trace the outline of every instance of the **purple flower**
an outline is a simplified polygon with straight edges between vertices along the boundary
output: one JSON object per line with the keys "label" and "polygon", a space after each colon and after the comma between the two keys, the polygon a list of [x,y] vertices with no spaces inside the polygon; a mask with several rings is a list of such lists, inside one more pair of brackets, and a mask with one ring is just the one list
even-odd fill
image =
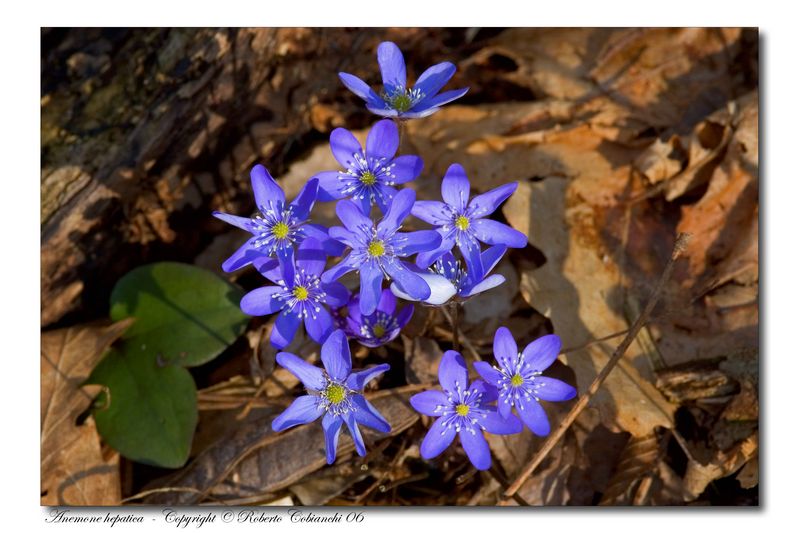
{"label": "purple flower", "polygon": [[420,118],[433,114],[443,105],[463,96],[469,88],[438,92],[454,74],[456,69],[452,63],[444,62],[435,65],[424,71],[412,88],[406,88],[407,78],[404,58],[399,48],[392,42],[383,42],[378,46],[377,55],[383,82],[383,90],[379,95],[358,77],[347,73],[339,73],[340,80],[354,93],[365,101],[368,110],[383,117]]}
{"label": "purple flower", "polygon": [[[506,278],[499,274],[488,275],[505,253],[507,247],[499,245],[488,248],[480,254],[483,273],[483,277],[477,277],[449,252],[445,252],[427,272],[420,274],[431,288],[431,296],[423,301],[432,305],[442,305],[455,295],[464,300],[470,297],[495,287],[504,282]],[[410,296],[402,292],[396,285],[392,283],[390,291],[398,297],[408,300],[414,300]]]}
{"label": "purple flower", "polygon": [[381,120],[374,125],[368,134],[365,151],[351,132],[343,128],[337,128],[330,134],[330,146],[335,159],[344,167],[345,171],[327,171],[314,175],[319,181],[319,201],[330,201],[348,197],[357,203],[364,214],[368,216],[372,205],[376,203],[382,212],[386,212],[390,201],[397,192],[393,185],[405,183],[414,179],[422,172],[423,162],[420,157],[412,155],[395,156],[399,147],[399,135],[397,127],[392,120]]}
{"label": "purple flower", "polygon": [[342,253],[343,247],[337,242],[329,238],[326,229],[319,225],[306,223],[317,195],[318,180],[313,179],[309,180],[294,200],[287,206],[284,192],[263,165],[254,165],[251,171],[251,182],[259,214],[252,218],[247,218],[214,211],[213,216],[254,235],[223,263],[222,267],[225,272],[231,272],[250,264],[258,257],[287,256],[293,245],[301,242],[306,237],[312,237],[321,242],[328,255],[336,256]]}
{"label": "purple flower", "polygon": [[368,347],[376,347],[388,343],[397,337],[402,329],[411,319],[414,310],[412,305],[406,305],[398,313],[396,307],[396,298],[389,289],[383,289],[376,310],[370,315],[363,315],[359,308],[359,297],[355,297],[348,306],[347,329],[348,335],[356,340],[361,344]]}
{"label": "purple flower", "polygon": [[294,354],[283,352],[277,353],[276,362],[300,379],[309,394],[298,398],[282,413],[273,420],[272,429],[277,432],[302,424],[313,422],[323,415],[322,426],[324,431],[327,463],[331,464],[335,461],[338,439],[342,424],[346,424],[355,444],[357,453],[362,457],[367,453],[358,425],[361,424],[381,432],[390,432],[390,425],[380,413],[363,397],[363,389],[367,383],[390,368],[387,363],[353,373],[351,365],[351,355],[346,336],[342,330],[335,330],[320,348],[324,371],[308,363]]}
{"label": "purple flower", "polygon": [[353,296],[347,288],[347,302],[343,305],[337,306],[335,307],[331,306],[330,311],[333,319],[334,329],[341,329],[345,331],[350,338],[351,336],[348,327],[347,318],[349,311],[349,302],[353,301]]}
{"label": "purple flower", "polygon": [[477,469],[484,470],[490,468],[491,460],[489,446],[482,432],[504,435],[522,432],[523,427],[520,421],[512,415],[504,418],[498,414],[496,408],[489,404],[497,399],[497,390],[481,380],[475,380],[469,387],[467,367],[460,353],[450,350],[443,355],[439,368],[439,378],[443,391],[429,390],[415,395],[410,398],[411,405],[419,412],[425,415],[438,418],[432,425],[420,447],[421,456],[427,460],[437,456],[452,443],[456,435],[460,435],[461,444],[470,460]]}
{"label": "purple flower", "polygon": [[358,269],[360,274],[359,309],[363,315],[371,315],[377,307],[381,292],[383,276],[394,280],[403,291],[418,299],[424,299],[430,296],[430,289],[423,279],[399,259],[420,252],[434,249],[440,245],[441,237],[435,230],[426,230],[404,233],[399,232],[402,222],[410,212],[415,200],[415,190],[404,189],[395,195],[386,214],[380,222],[376,224],[361,212],[353,202],[341,201],[336,206],[337,215],[345,227],[333,227],[329,231],[331,237],[340,241],[351,248],[350,253],[339,263],[326,272],[322,277],[323,282],[334,281],[346,273]]}
{"label": "purple flower", "polygon": [[427,267],[445,252],[449,250],[456,244],[463,255],[468,268],[476,278],[482,278],[484,274],[480,256],[480,242],[491,245],[503,245],[514,248],[523,248],[528,242],[524,234],[502,223],[486,218],[497,209],[499,205],[515,191],[518,185],[515,181],[476,196],[470,202],[470,185],[462,165],[452,164],[448,169],[442,181],[441,191],[444,202],[436,201],[417,201],[411,211],[414,216],[439,227],[442,238],[442,244],[437,250],[420,254],[417,258],[417,265],[423,268]]}
{"label": "purple flower", "polygon": [[535,435],[544,436],[550,432],[549,422],[540,401],[567,401],[577,396],[575,388],[557,379],[542,376],[542,372],[554,362],[561,348],[561,339],[556,335],[545,335],[528,344],[523,352],[519,352],[515,341],[507,328],[501,327],[495,332],[494,345],[494,355],[500,366],[494,367],[485,362],[475,362],[474,367],[481,376],[499,390],[498,410],[503,417],[511,415],[511,409],[515,406],[522,420]]}
{"label": "purple flower", "polygon": [[241,309],[249,315],[258,316],[279,313],[271,332],[270,343],[277,348],[283,348],[291,343],[300,324],[303,320],[306,330],[312,339],[319,343],[324,342],[333,330],[333,320],[325,305],[335,307],[344,305],[347,301],[349,294],[344,286],[336,282],[322,282],[320,278],[326,262],[326,255],[317,239],[307,238],[300,245],[295,255],[294,249],[289,249],[288,257],[280,257],[279,261],[263,257],[255,260],[254,265],[264,277],[276,284],[256,289],[246,294],[241,301]]}

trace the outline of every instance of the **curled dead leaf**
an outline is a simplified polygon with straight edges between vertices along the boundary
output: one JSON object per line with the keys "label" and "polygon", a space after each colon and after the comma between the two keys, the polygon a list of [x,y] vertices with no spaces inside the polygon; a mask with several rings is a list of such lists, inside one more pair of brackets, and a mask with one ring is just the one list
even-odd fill
{"label": "curled dead leaf", "polygon": [[100,439],[92,417],[78,421],[79,416],[89,408],[99,387],[80,387],[111,344],[123,334],[134,320],[128,319],[108,325],[107,321],[42,333],[41,341],[41,505],[67,505],[90,506],[115,505],[120,504],[119,456],[115,453],[106,460],[101,452]]}

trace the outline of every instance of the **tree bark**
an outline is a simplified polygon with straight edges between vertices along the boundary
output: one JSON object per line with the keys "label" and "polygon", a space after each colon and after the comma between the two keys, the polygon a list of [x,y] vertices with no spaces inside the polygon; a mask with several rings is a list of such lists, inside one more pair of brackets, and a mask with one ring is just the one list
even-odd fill
{"label": "tree bark", "polygon": [[421,63],[440,54],[441,36],[455,30],[403,29],[268,28],[264,29],[141,29],[137,30],[49,29],[42,30],[42,79],[41,268],[42,326],[82,319],[104,313],[109,292],[120,275],[140,264],[160,259],[192,260],[224,226],[210,216],[213,208],[241,213],[253,208],[247,171],[256,162],[264,163],[276,177],[311,143],[323,140],[335,126],[365,127],[370,119],[360,100],[346,90],[337,78],[340,71],[352,72],[376,84],[379,79],[375,51],[380,40],[391,39]]}

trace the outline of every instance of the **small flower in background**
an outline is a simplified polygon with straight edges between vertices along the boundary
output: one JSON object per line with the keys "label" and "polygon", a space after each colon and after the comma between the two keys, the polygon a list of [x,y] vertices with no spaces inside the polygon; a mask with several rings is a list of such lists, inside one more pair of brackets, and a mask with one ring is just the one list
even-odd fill
{"label": "small flower in background", "polygon": [[513,336],[506,327],[501,327],[495,332],[494,345],[494,354],[499,366],[494,368],[486,362],[476,362],[474,366],[478,373],[488,382],[499,390],[498,411],[503,416],[511,416],[511,409],[515,406],[520,417],[527,427],[536,435],[545,436],[550,433],[550,425],[540,400],[551,401],[565,401],[576,397],[576,389],[560,380],[542,376],[542,372],[552,364],[560,352],[561,342],[557,335],[545,335],[528,344],[523,352],[519,352]]}
{"label": "small flower in background", "polygon": [[286,257],[295,244],[299,244],[306,237],[312,237],[321,242],[329,255],[340,255],[343,250],[339,243],[330,239],[325,228],[315,224],[308,224],[307,220],[317,196],[318,180],[313,179],[309,180],[294,200],[287,205],[284,192],[263,165],[255,165],[251,171],[251,181],[256,203],[259,213],[253,218],[242,217],[215,211],[213,216],[254,235],[222,264],[224,272],[231,272],[250,264],[257,258],[264,256]]}
{"label": "small flower in background", "polygon": [[331,306],[330,311],[333,319],[334,329],[342,329],[347,333],[348,337],[353,337],[350,334],[347,319],[349,312],[349,304],[354,298],[353,294],[347,290],[347,302],[346,304],[334,307]]}
{"label": "small flower in background", "polygon": [[277,353],[276,362],[300,379],[309,394],[298,398],[282,413],[273,420],[272,429],[277,432],[299,425],[313,422],[323,415],[322,426],[324,431],[327,463],[332,464],[335,460],[338,440],[342,424],[346,424],[355,444],[357,453],[362,457],[367,453],[358,425],[361,424],[381,432],[390,432],[390,425],[374,406],[363,397],[363,390],[366,384],[390,368],[388,364],[382,364],[362,371],[352,372],[350,351],[345,333],[341,330],[335,330],[321,347],[321,355],[324,371],[310,364],[293,354],[285,352]]}
{"label": "small flower in background", "polygon": [[378,47],[377,54],[383,82],[383,90],[379,95],[360,78],[347,73],[339,73],[340,80],[354,93],[365,101],[367,109],[378,115],[386,117],[398,117],[403,119],[420,118],[433,114],[443,105],[463,96],[467,92],[468,88],[439,92],[455,73],[456,69],[452,63],[444,62],[432,66],[423,72],[413,87],[408,88],[405,62],[401,50],[392,42],[383,42]]}
{"label": "small flower in background", "polygon": [[354,297],[348,306],[347,329],[348,335],[364,346],[373,348],[388,343],[397,337],[402,329],[410,320],[413,314],[413,305],[407,305],[397,312],[397,302],[395,297],[389,289],[383,289],[375,312],[370,315],[363,315],[359,308],[359,296]]}
{"label": "small flower in background", "polygon": [[311,338],[318,343],[324,342],[333,330],[333,319],[325,306],[339,307],[346,304],[349,294],[344,286],[336,282],[322,282],[320,278],[326,262],[326,255],[317,239],[307,238],[300,245],[296,253],[290,248],[287,258],[281,257],[279,261],[269,258],[259,258],[254,261],[254,265],[264,277],[272,281],[276,285],[258,288],[246,294],[241,301],[241,310],[250,315],[259,316],[279,313],[271,332],[270,343],[277,348],[283,348],[289,345],[293,339],[300,324],[304,321],[306,330]]}
{"label": "small flower in background", "polygon": [[360,276],[359,309],[362,315],[371,315],[377,307],[381,294],[383,275],[395,281],[403,291],[418,299],[424,299],[430,296],[430,288],[420,276],[412,271],[400,258],[436,248],[440,245],[441,237],[435,230],[425,230],[403,233],[398,232],[402,222],[410,212],[415,200],[415,190],[403,189],[394,196],[386,214],[380,222],[376,224],[361,212],[359,208],[349,201],[339,201],[335,211],[345,227],[332,227],[329,231],[330,236],[349,246],[352,250],[341,262],[334,266],[321,277],[324,282],[334,281],[346,273],[358,269]]}
{"label": "small flower in background", "polygon": [[484,470],[490,468],[491,460],[489,446],[482,432],[486,430],[490,433],[502,435],[520,433],[523,428],[521,422],[512,415],[505,417],[500,416],[495,407],[488,405],[497,399],[497,389],[480,380],[476,380],[469,386],[467,367],[459,352],[448,350],[443,356],[439,366],[439,378],[443,391],[429,390],[415,395],[410,398],[411,405],[419,412],[425,415],[438,418],[431,426],[420,447],[420,455],[427,460],[437,456],[452,443],[456,435],[460,435],[461,443],[469,459],[477,469]]}
{"label": "small flower in background", "polygon": [[[442,305],[455,295],[464,300],[497,286],[505,281],[505,277],[499,274],[488,275],[505,253],[507,247],[499,245],[488,248],[480,254],[481,260],[483,277],[476,277],[450,252],[445,252],[428,271],[420,274],[431,288],[431,296],[423,301],[432,305]],[[409,296],[403,292],[393,283],[390,290],[398,297],[408,300],[415,301]]]}
{"label": "small flower in background", "polygon": [[405,155],[394,157],[399,147],[399,134],[396,124],[390,120],[381,120],[372,127],[367,137],[365,151],[351,132],[343,128],[337,128],[330,134],[330,146],[335,159],[344,167],[345,171],[328,171],[319,173],[312,177],[319,180],[319,201],[330,201],[348,197],[357,203],[363,213],[368,216],[373,204],[377,204],[383,213],[387,212],[389,202],[397,192],[392,186],[414,180],[423,170],[423,162],[420,157],[413,155]]}
{"label": "small flower in background", "polygon": [[417,265],[422,268],[426,268],[448,250],[457,245],[464,257],[468,268],[476,278],[482,278],[484,274],[480,258],[480,242],[490,245],[503,245],[513,248],[524,248],[528,241],[524,234],[502,223],[490,219],[484,218],[493,213],[518,187],[516,182],[506,184],[485,193],[475,196],[470,202],[470,185],[464,169],[460,164],[452,164],[448,169],[442,181],[441,190],[443,201],[416,201],[411,213],[416,217],[436,226],[442,237],[442,244],[437,250],[418,254]]}

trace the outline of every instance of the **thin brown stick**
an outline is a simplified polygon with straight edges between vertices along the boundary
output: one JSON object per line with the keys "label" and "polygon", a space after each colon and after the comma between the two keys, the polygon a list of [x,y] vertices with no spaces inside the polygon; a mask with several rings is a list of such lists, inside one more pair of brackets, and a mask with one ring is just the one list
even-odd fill
{"label": "thin brown stick", "polygon": [[560,353],[563,354],[569,353],[581,350],[591,346],[598,343],[613,339],[614,338],[620,337],[628,333],[631,329],[626,329],[621,331],[604,336],[600,338],[594,339],[585,343],[581,345],[566,348],[562,349]]}
{"label": "thin brown stick", "polygon": [[672,273],[676,261],[683,251],[689,235],[680,233],[678,236],[670,258],[645,307],[621,343],[614,352],[610,359],[591,384],[585,394],[581,396],[555,431],[551,433],[537,453],[505,492],[506,499],[511,498],[520,488],[563,436],[567,430],[585,408],[633,341],[649,317],[663,290]]}
{"label": "thin brown stick", "polygon": [[[473,343],[464,335],[459,335],[457,345],[462,344],[469,352],[475,361],[481,361],[482,358]],[[444,306],[438,308],[449,322],[453,324],[453,318]],[[444,328],[436,328],[436,333],[444,333],[449,335],[453,335],[453,332],[449,331]],[[456,344],[454,336],[452,338],[454,347]]]}
{"label": "thin brown stick", "polygon": [[[162,488],[149,489],[120,500],[120,503],[127,503],[137,499],[141,499],[149,495],[153,494],[169,492],[187,492],[200,494],[203,491],[190,487],[160,487]],[[213,498],[217,505],[228,505],[224,501]]]}
{"label": "thin brown stick", "polygon": [[[495,462],[492,462],[488,472],[500,485],[504,489],[508,489],[508,483],[507,479],[504,474],[499,468]],[[528,502],[518,494],[510,496],[516,501],[519,506],[531,506]]]}
{"label": "thin brown stick", "polygon": [[457,302],[451,302],[452,312],[452,318],[451,316],[453,335],[453,350],[460,351],[459,334],[459,311]]}

